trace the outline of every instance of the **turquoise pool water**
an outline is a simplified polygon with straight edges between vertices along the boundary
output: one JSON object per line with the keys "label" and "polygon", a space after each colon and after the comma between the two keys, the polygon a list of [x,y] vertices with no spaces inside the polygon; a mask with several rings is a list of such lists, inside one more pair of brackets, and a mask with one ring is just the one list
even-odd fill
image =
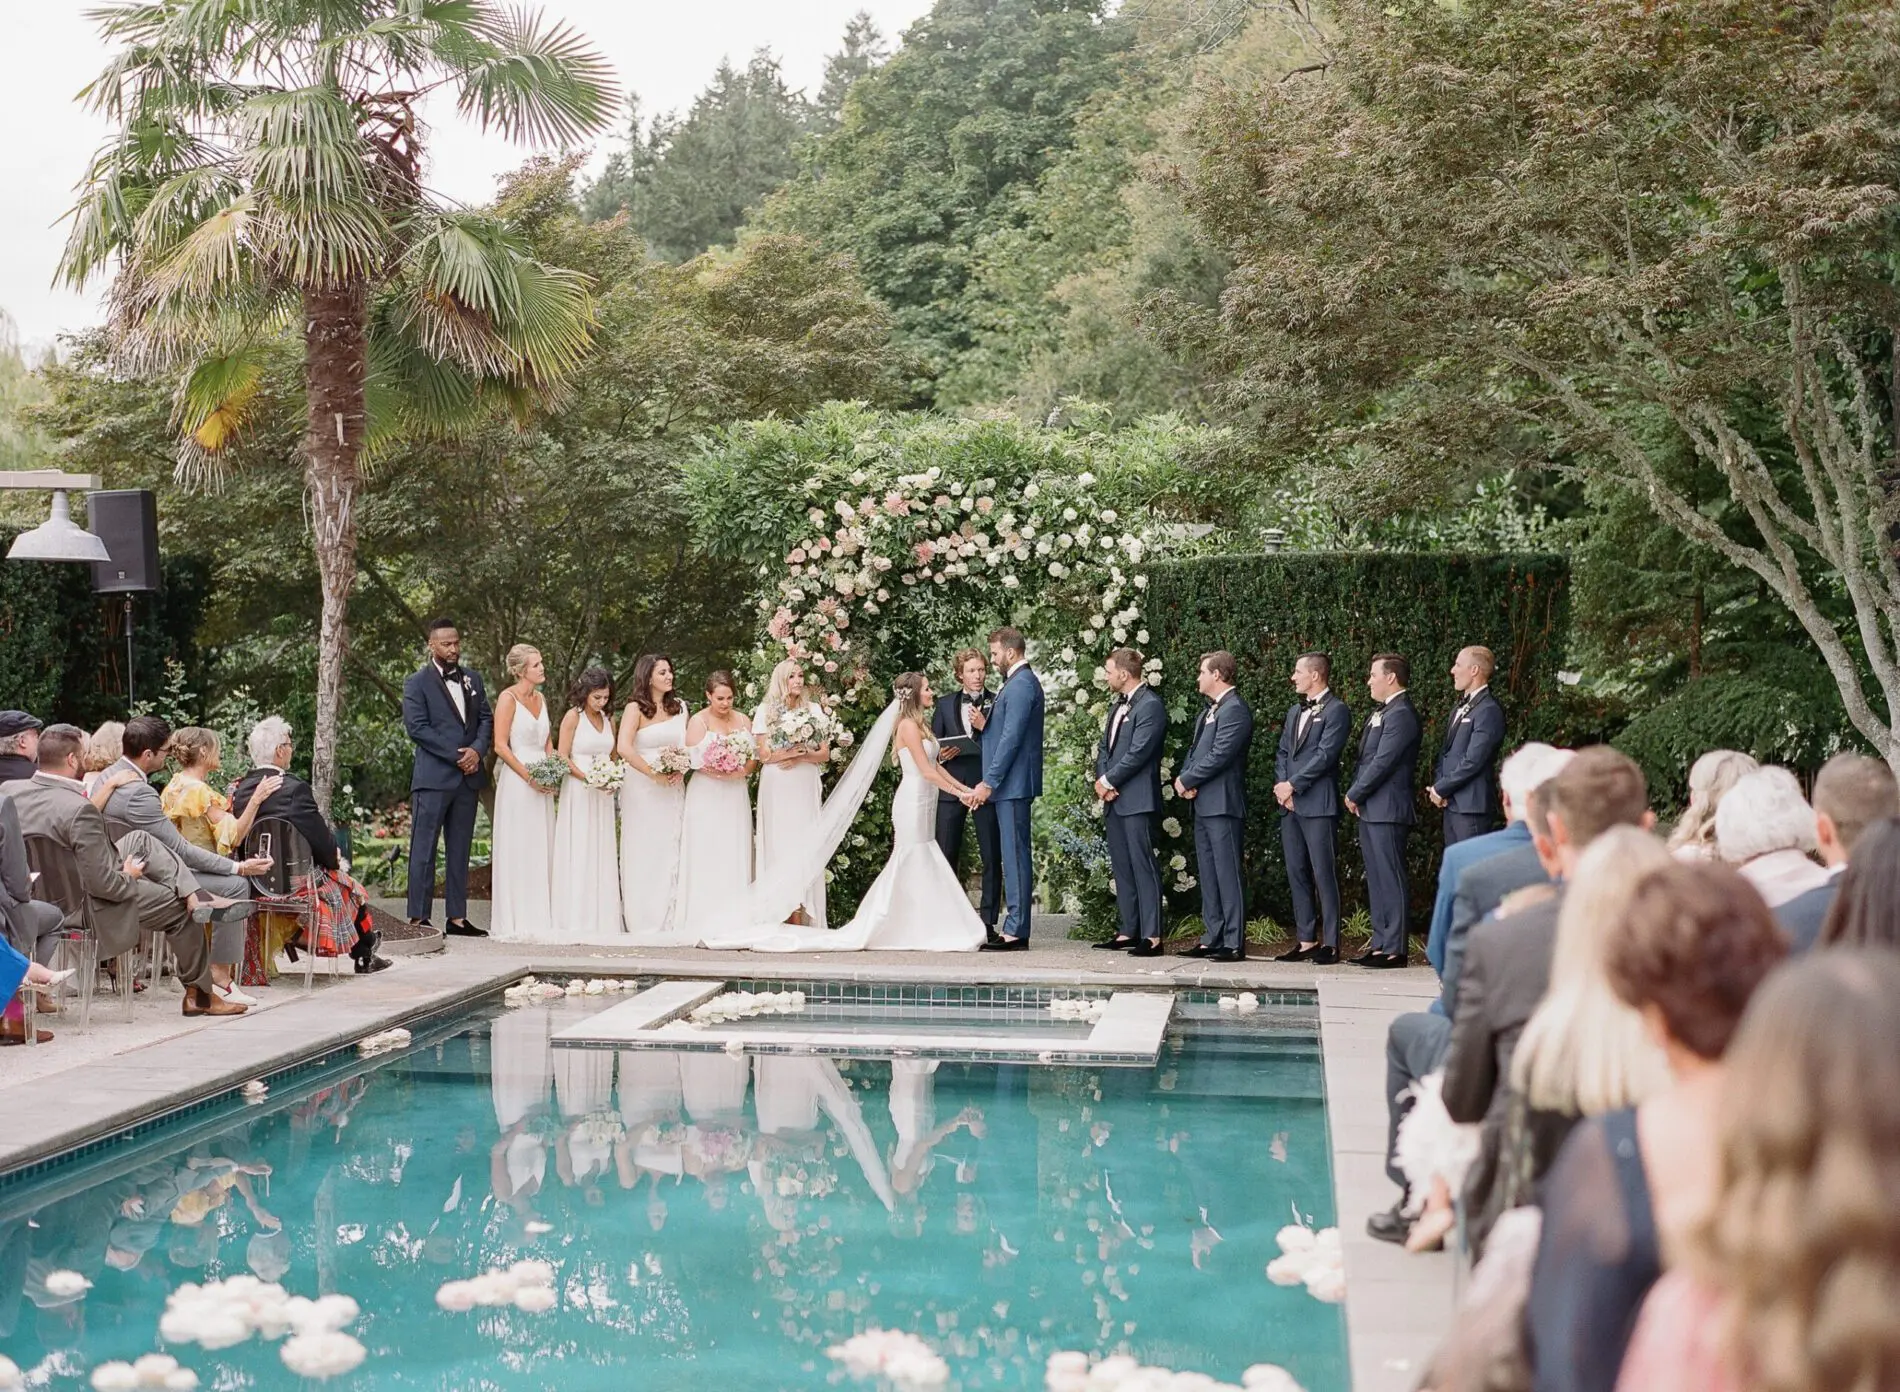
{"label": "turquoise pool water", "polygon": [[[154,1351],[165,1295],[178,1284],[254,1271],[300,1295],[341,1292],[360,1302],[364,1365],[327,1385],[341,1389],[813,1389],[842,1385],[825,1348],[870,1326],[914,1331],[938,1347],[960,1389],[1039,1388],[1046,1354],[1062,1347],[1112,1353],[1234,1380],[1254,1361],[1286,1365],[1310,1392],[1342,1392],[1347,1384],[1341,1311],[1264,1279],[1275,1231],[1297,1214],[1321,1227],[1334,1221],[1321,1076],[1311,1015],[1285,1006],[1238,1018],[1185,1000],[1156,1070],[553,1049],[549,1034],[602,1002],[577,1000],[466,1017],[421,1030],[409,1051],[369,1060],[342,1055],[275,1080],[261,1104],[217,1103],[0,1188],[0,1348],[29,1373],[28,1386],[81,1387],[91,1366]],[[551,1312],[438,1309],[437,1287],[529,1256],[553,1264],[558,1303]],[[217,1350],[167,1347],[211,1389],[296,1387],[270,1342]],[[67,1267],[95,1282],[82,1302],[59,1304],[43,1278]]]}

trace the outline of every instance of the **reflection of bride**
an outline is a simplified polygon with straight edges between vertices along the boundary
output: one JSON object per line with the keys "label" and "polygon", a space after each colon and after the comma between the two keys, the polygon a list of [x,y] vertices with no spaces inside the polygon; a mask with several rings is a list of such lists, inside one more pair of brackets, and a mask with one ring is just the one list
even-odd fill
{"label": "reflection of bride", "polygon": [[[800,1138],[817,1133],[821,1111],[833,1121],[878,1199],[889,1209],[894,1196],[878,1148],[865,1121],[856,1095],[847,1087],[834,1061],[810,1056],[759,1055],[756,1060],[754,1100],[759,1132],[765,1136]],[[783,1227],[786,1214],[772,1200],[777,1198],[776,1176],[768,1175],[764,1155],[757,1156],[750,1176],[765,1202],[768,1219],[776,1227]]]}
{"label": "reflection of bride", "polygon": [[891,1183],[896,1192],[905,1196],[918,1192],[933,1166],[935,1148],[958,1130],[968,1127],[972,1136],[981,1139],[985,1133],[981,1110],[968,1107],[942,1126],[936,1125],[934,1089],[938,1061],[933,1059],[894,1058],[891,1064],[889,1111],[897,1135],[891,1158]]}
{"label": "reflection of bride", "polygon": [[[986,933],[962,886],[935,841],[935,818],[939,790],[961,795],[970,791],[939,767],[935,742],[926,733],[926,714],[935,698],[921,673],[905,673],[894,686],[896,699],[886,708],[821,810],[818,823],[796,859],[787,858],[761,871],[749,897],[748,929],[706,936],[703,946],[785,952],[870,950],[971,951],[982,945]],[[893,848],[890,859],[861,902],[857,916],[840,930],[828,931],[783,922],[794,913],[813,877],[819,876],[842,842],[865,798],[894,739],[902,778],[892,800]]]}

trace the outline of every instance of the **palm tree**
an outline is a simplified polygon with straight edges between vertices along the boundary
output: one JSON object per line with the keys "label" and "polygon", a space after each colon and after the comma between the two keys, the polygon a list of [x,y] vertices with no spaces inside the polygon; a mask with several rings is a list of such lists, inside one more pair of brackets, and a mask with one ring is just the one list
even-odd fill
{"label": "palm tree", "polygon": [[603,127],[617,106],[606,62],[573,30],[481,0],[128,0],[93,12],[107,43],[124,45],[81,98],[117,125],[83,179],[60,272],[77,287],[116,262],[108,329],[119,365],[132,373],[174,375],[181,482],[213,474],[256,405],[272,347],[302,340],[305,422],[300,452],[322,592],[312,779],[320,805],[329,807],[356,558],[356,505],[366,460],[398,437],[463,428],[494,406],[523,415],[553,399],[588,349],[595,318],[585,277],[538,262],[501,219],[435,199],[423,186],[420,103],[438,89],[454,92],[460,113],[511,138],[563,144]]}

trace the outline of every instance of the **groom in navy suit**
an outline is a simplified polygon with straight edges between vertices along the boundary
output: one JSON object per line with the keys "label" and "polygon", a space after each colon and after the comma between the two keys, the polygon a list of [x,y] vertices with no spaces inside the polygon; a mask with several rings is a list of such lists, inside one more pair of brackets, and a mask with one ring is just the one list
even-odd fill
{"label": "groom in navy suit", "polygon": [[468,867],[480,791],[487,781],[482,761],[491,747],[493,718],[480,676],[460,666],[460,636],[453,619],[439,618],[430,623],[427,636],[430,659],[405,681],[402,705],[405,730],[415,747],[411,800],[412,830],[408,875],[407,910],[410,923],[427,924],[432,908],[438,836],[445,843],[447,932],[455,936],[486,937],[487,933],[466,919]]}
{"label": "groom in navy suit", "polygon": [[1012,627],[1002,627],[989,636],[992,663],[1005,674],[986,723],[983,742],[983,778],[971,792],[970,806],[995,805],[1007,912],[1000,932],[989,935],[982,950],[1004,951],[1027,950],[1031,928],[1030,903],[1033,884],[1030,826],[1034,800],[1042,794],[1043,770],[1044,691],[1028,664],[1024,634]]}

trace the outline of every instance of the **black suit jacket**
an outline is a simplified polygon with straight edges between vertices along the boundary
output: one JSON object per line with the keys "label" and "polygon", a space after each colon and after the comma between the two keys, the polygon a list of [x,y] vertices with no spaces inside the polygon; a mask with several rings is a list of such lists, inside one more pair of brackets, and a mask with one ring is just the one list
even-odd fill
{"label": "black suit jacket", "polygon": [[1421,739],[1421,723],[1408,695],[1400,691],[1373,713],[1362,728],[1359,752],[1347,798],[1358,807],[1360,821],[1412,825],[1416,819],[1415,774]]}
{"label": "black suit jacket", "polygon": [[1177,778],[1185,788],[1199,791],[1191,804],[1195,816],[1246,816],[1245,782],[1254,724],[1253,712],[1235,688],[1195,719],[1194,736]]}
{"label": "black suit jacket", "polygon": [[1455,707],[1435,769],[1432,786],[1454,812],[1481,815],[1498,813],[1500,807],[1493,767],[1505,734],[1505,717],[1501,706],[1487,686],[1462,714]]}
{"label": "black suit jacket", "polygon": [[1127,710],[1113,747],[1108,740],[1115,723],[1115,711],[1123,704],[1120,698],[1110,712],[1098,745],[1095,773],[1117,791],[1118,796],[1106,804],[1107,815],[1137,815],[1155,813],[1161,805],[1161,782],[1159,770],[1167,724],[1166,709],[1161,697],[1145,683],[1136,687],[1126,699]]}
{"label": "black suit jacket", "polygon": [[[931,733],[940,741],[953,737],[965,738],[961,712],[966,704],[974,704],[987,717],[995,698],[987,689],[977,698],[972,698],[959,687],[956,691],[939,697],[932,708]],[[973,787],[982,780],[981,731],[974,731],[977,752],[952,759],[943,767],[964,786]],[[939,801],[958,802],[954,794],[940,789]]]}
{"label": "black suit jacket", "polygon": [[1490,919],[1474,925],[1469,937],[1445,1067],[1442,1098],[1454,1122],[1481,1122],[1504,1098],[1514,1052],[1523,1029],[1548,990],[1562,888],[1557,898],[1534,904],[1503,919]]}
{"label": "black suit jacket", "polygon": [[[335,871],[339,865],[338,849],[332,830],[317,808],[312,790],[306,781],[286,773],[281,787],[259,808],[259,819],[281,818],[293,825],[310,845],[316,863],[325,869]],[[279,771],[265,765],[250,769],[239,781],[231,798],[234,815],[242,815],[259,783]]]}

